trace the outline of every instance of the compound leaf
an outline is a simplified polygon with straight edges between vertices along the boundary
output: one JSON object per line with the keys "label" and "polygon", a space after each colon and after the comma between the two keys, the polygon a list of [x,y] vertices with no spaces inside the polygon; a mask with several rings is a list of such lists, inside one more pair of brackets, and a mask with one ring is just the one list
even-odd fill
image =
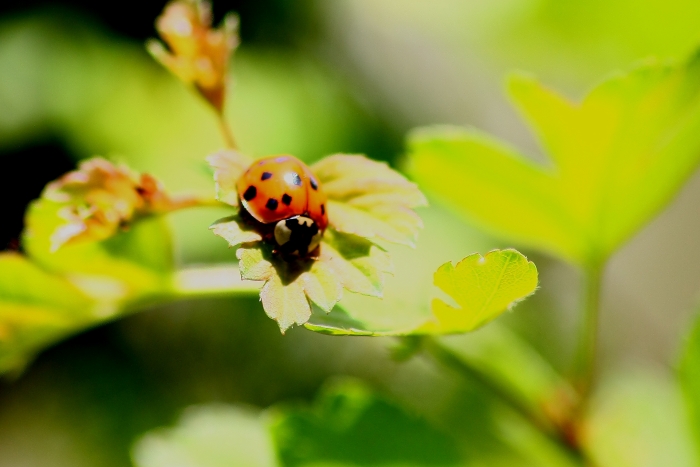
{"label": "compound leaf", "polygon": [[605,260],[668,203],[700,162],[700,58],[696,57],[687,63],[672,65],[653,63],[603,81],[579,103],[570,102],[528,76],[513,76],[509,85],[510,95],[526,120],[533,128],[554,166],[536,164],[509,147],[476,131],[454,128],[427,128],[414,132],[409,139],[413,175],[425,187],[460,212],[494,232],[509,238],[556,254],[575,263],[584,265]]}

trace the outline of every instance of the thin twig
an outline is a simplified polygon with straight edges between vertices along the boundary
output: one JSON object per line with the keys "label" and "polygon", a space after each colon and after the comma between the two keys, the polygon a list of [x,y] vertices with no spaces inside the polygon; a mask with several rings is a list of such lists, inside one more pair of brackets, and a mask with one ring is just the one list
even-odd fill
{"label": "thin twig", "polygon": [[217,113],[217,118],[219,125],[226,147],[230,149],[237,149],[238,147],[231,128],[227,122],[222,110]]}
{"label": "thin twig", "polygon": [[601,264],[595,264],[585,268],[585,288],[582,307],[583,311],[583,322],[580,329],[574,371],[574,384],[579,393],[581,401],[580,413],[584,409],[592,389],[596,373],[601,289],[604,269]]}

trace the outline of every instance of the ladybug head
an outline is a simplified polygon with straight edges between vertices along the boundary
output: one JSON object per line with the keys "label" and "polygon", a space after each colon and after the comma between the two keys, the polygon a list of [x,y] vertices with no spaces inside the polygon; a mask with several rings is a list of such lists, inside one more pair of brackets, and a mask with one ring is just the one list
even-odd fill
{"label": "ladybug head", "polygon": [[274,232],[274,238],[283,253],[304,257],[310,252],[314,251],[320,243],[323,233],[318,224],[308,217],[302,216],[296,216],[276,222]]}

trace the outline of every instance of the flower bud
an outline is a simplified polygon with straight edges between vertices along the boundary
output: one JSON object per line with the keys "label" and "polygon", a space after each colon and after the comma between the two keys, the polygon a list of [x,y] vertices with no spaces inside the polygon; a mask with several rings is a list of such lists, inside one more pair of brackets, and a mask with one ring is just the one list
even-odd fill
{"label": "flower bud", "polygon": [[98,241],[103,240],[128,227],[135,217],[167,211],[174,205],[160,183],[148,174],[137,175],[125,166],[116,166],[103,158],[94,158],[81,163],[78,170],[70,172],[47,186],[43,194],[44,198],[62,205],[58,213],[64,222],[55,230],[51,238],[52,250],[56,250],[67,243],[82,240]]}
{"label": "flower bud", "polygon": [[156,29],[169,50],[161,43],[155,40],[148,41],[147,48],[151,54],[172,73],[185,83],[193,85],[199,92],[220,114],[223,110],[225,97],[228,62],[232,53],[239,44],[238,33],[238,17],[234,14],[228,14],[219,28],[212,28],[211,8],[209,3],[198,0],[174,0],[169,3],[156,21]]}

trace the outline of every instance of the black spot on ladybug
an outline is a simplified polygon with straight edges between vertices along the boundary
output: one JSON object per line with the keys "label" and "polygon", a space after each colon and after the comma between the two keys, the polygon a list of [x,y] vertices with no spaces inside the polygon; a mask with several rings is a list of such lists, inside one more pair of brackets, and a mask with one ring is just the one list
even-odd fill
{"label": "black spot on ladybug", "polygon": [[256,187],[251,185],[246,190],[243,195],[244,200],[249,201],[250,201],[255,198],[257,194],[257,190]]}
{"label": "black spot on ladybug", "polygon": [[273,211],[277,209],[278,205],[278,201],[276,199],[272,198],[269,198],[266,204],[266,208],[269,210]]}
{"label": "black spot on ladybug", "polygon": [[313,178],[311,178],[310,181],[311,186],[313,190],[317,190],[318,189],[318,185],[315,179]]}
{"label": "black spot on ladybug", "polygon": [[261,181],[263,181],[267,180],[273,176],[273,174],[269,172],[263,172],[261,177]]}
{"label": "black spot on ladybug", "polygon": [[285,181],[289,184],[297,186],[301,186],[302,185],[302,181],[300,175],[295,172],[288,172],[284,177]]}
{"label": "black spot on ladybug", "polygon": [[291,196],[285,193],[282,197],[281,199],[283,204],[284,204],[287,206],[289,206],[291,204],[292,198]]}
{"label": "black spot on ladybug", "polygon": [[321,211],[322,215],[325,215],[325,205],[323,204],[321,204]]}

